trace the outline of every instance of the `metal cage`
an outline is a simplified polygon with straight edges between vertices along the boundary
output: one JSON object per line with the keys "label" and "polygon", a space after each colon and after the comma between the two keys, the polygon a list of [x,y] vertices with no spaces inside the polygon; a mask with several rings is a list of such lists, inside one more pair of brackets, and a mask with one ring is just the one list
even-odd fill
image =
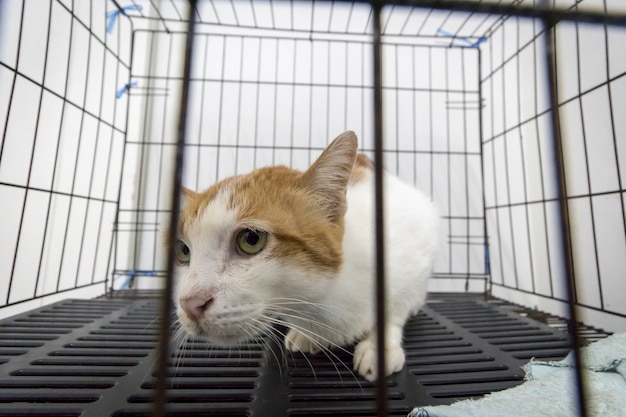
{"label": "metal cage", "polygon": [[[622,273],[626,268],[626,214],[622,179],[626,160],[626,125],[622,117],[626,95],[626,60],[619,49],[626,39],[626,9],[620,0],[491,1],[435,0],[353,2],[129,0],[51,1],[13,0],[0,3],[0,312],[9,319],[0,322],[0,415],[164,415],[406,415],[413,406],[448,403],[517,385],[524,379],[517,368],[531,357],[561,358],[571,349],[626,328]],[[277,354],[253,343],[228,350],[210,348],[197,339],[180,346],[172,336],[169,316],[172,260],[161,238],[163,226],[176,219],[180,184],[199,190],[228,176],[275,163],[305,169],[335,135],[348,128],[358,133],[360,150],[374,158],[378,174],[385,168],[430,194],[442,216],[440,255],[434,267],[429,304],[405,326],[406,367],[399,375],[369,385],[350,374],[345,353],[323,358]],[[382,288],[384,252],[378,244],[378,288]],[[584,384],[578,382],[578,404],[584,404]],[[383,317],[383,297],[379,292],[378,316]]]}

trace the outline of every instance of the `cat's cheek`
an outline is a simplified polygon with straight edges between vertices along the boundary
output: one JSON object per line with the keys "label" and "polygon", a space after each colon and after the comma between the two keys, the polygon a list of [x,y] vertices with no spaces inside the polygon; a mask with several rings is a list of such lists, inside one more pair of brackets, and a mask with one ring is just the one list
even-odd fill
{"label": "cat's cheek", "polygon": [[189,334],[193,336],[199,336],[201,333],[201,329],[199,325],[188,317],[185,312],[178,308],[177,314],[181,325],[185,330]]}
{"label": "cat's cheek", "polygon": [[312,273],[306,268],[287,262],[279,262],[275,265],[272,277],[272,286],[267,290],[273,298],[291,298],[308,301],[316,301],[323,297],[327,290],[329,284],[332,280],[327,276],[322,274]]}
{"label": "cat's cheek", "polygon": [[189,266],[184,266],[176,265],[174,270],[174,274],[172,284],[171,296],[178,311],[181,311],[180,304],[180,299],[181,291],[184,285],[183,284],[188,274]]}

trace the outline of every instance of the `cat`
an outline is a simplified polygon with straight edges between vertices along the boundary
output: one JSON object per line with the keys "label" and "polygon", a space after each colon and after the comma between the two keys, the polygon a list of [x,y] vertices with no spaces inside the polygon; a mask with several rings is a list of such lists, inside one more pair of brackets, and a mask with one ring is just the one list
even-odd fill
{"label": "cat", "polygon": [[[177,269],[174,291],[179,321],[187,333],[207,339],[217,345],[230,346],[273,332],[275,323],[289,327],[283,342],[287,349],[307,353],[327,352],[356,342],[353,359],[354,370],[371,382],[377,378],[375,308],[375,228],[373,163],[367,156],[357,153],[357,136],[348,130],[338,136],[305,172],[279,166],[260,168],[248,174],[230,177],[199,193],[183,188],[178,237],[175,246]],[[387,281],[386,342],[386,375],[402,370],[405,360],[402,342],[403,326],[411,314],[416,314],[425,301],[427,282],[437,249],[438,215],[429,197],[385,171],[384,178],[386,225],[386,277]]]}

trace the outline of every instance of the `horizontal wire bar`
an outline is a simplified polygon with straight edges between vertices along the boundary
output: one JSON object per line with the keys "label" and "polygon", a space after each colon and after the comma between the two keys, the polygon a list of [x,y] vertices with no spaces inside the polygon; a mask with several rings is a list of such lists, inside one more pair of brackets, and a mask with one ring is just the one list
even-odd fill
{"label": "horizontal wire bar", "polygon": [[496,3],[478,2],[474,0],[385,0],[386,5],[400,5],[443,10],[449,10],[515,16],[544,19],[554,23],[560,21],[566,21],[596,23],[624,26],[626,26],[626,14],[620,13],[606,13],[587,10],[581,10],[559,9],[539,4],[531,5],[520,5]]}
{"label": "horizontal wire bar", "polygon": [[[551,296],[514,287],[506,284],[498,283],[494,281],[492,284],[494,286],[505,288],[510,290],[522,292],[523,293],[561,302],[568,305],[568,300],[562,298]],[[626,314],[621,313],[614,311],[608,310],[605,308],[603,309],[586,304],[576,301],[575,305],[578,307],[582,307],[590,309],[596,311],[623,318],[626,318]]]}
{"label": "horizontal wire bar", "polygon": [[[319,83],[309,82],[287,81],[257,80],[226,79],[218,78],[205,78],[191,77],[190,82],[198,82],[217,83],[221,85],[226,84],[259,85],[282,86],[320,88],[335,88],[346,89],[369,90],[374,89],[373,85],[359,84],[331,83]],[[479,90],[450,89],[423,87],[384,86],[382,90],[389,91],[408,91],[413,92],[436,93],[475,94],[478,95]],[[182,77],[172,76],[159,76],[153,75],[131,74],[131,78],[135,79],[167,81],[182,81]]]}
{"label": "horizontal wire bar", "polygon": [[105,284],[106,280],[98,281],[73,287],[66,289],[56,290],[50,293],[38,295],[26,299],[13,302],[9,302],[2,305],[2,308],[7,307],[13,306],[25,303],[31,301],[64,293],[97,285]]}
{"label": "horizontal wire bar", "polygon": [[44,189],[36,187],[27,186],[9,183],[0,181],[0,186],[5,186],[22,189],[30,191],[36,191],[56,195],[67,196],[67,197],[83,199],[93,201],[100,202],[104,203],[117,204],[117,201],[100,198],[93,197],[64,192],[61,191]]}

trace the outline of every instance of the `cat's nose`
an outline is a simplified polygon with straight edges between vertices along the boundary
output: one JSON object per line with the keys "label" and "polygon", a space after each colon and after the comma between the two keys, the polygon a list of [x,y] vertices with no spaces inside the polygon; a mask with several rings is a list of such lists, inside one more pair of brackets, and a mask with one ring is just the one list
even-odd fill
{"label": "cat's nose", "polygon": [[185,311],[188,316],[195,321],[198,321],[202,315],[206,310],[213,302],[213,298],[211,297],[191,296],[193,297],[186,297],[180,299],[181,308]]}

